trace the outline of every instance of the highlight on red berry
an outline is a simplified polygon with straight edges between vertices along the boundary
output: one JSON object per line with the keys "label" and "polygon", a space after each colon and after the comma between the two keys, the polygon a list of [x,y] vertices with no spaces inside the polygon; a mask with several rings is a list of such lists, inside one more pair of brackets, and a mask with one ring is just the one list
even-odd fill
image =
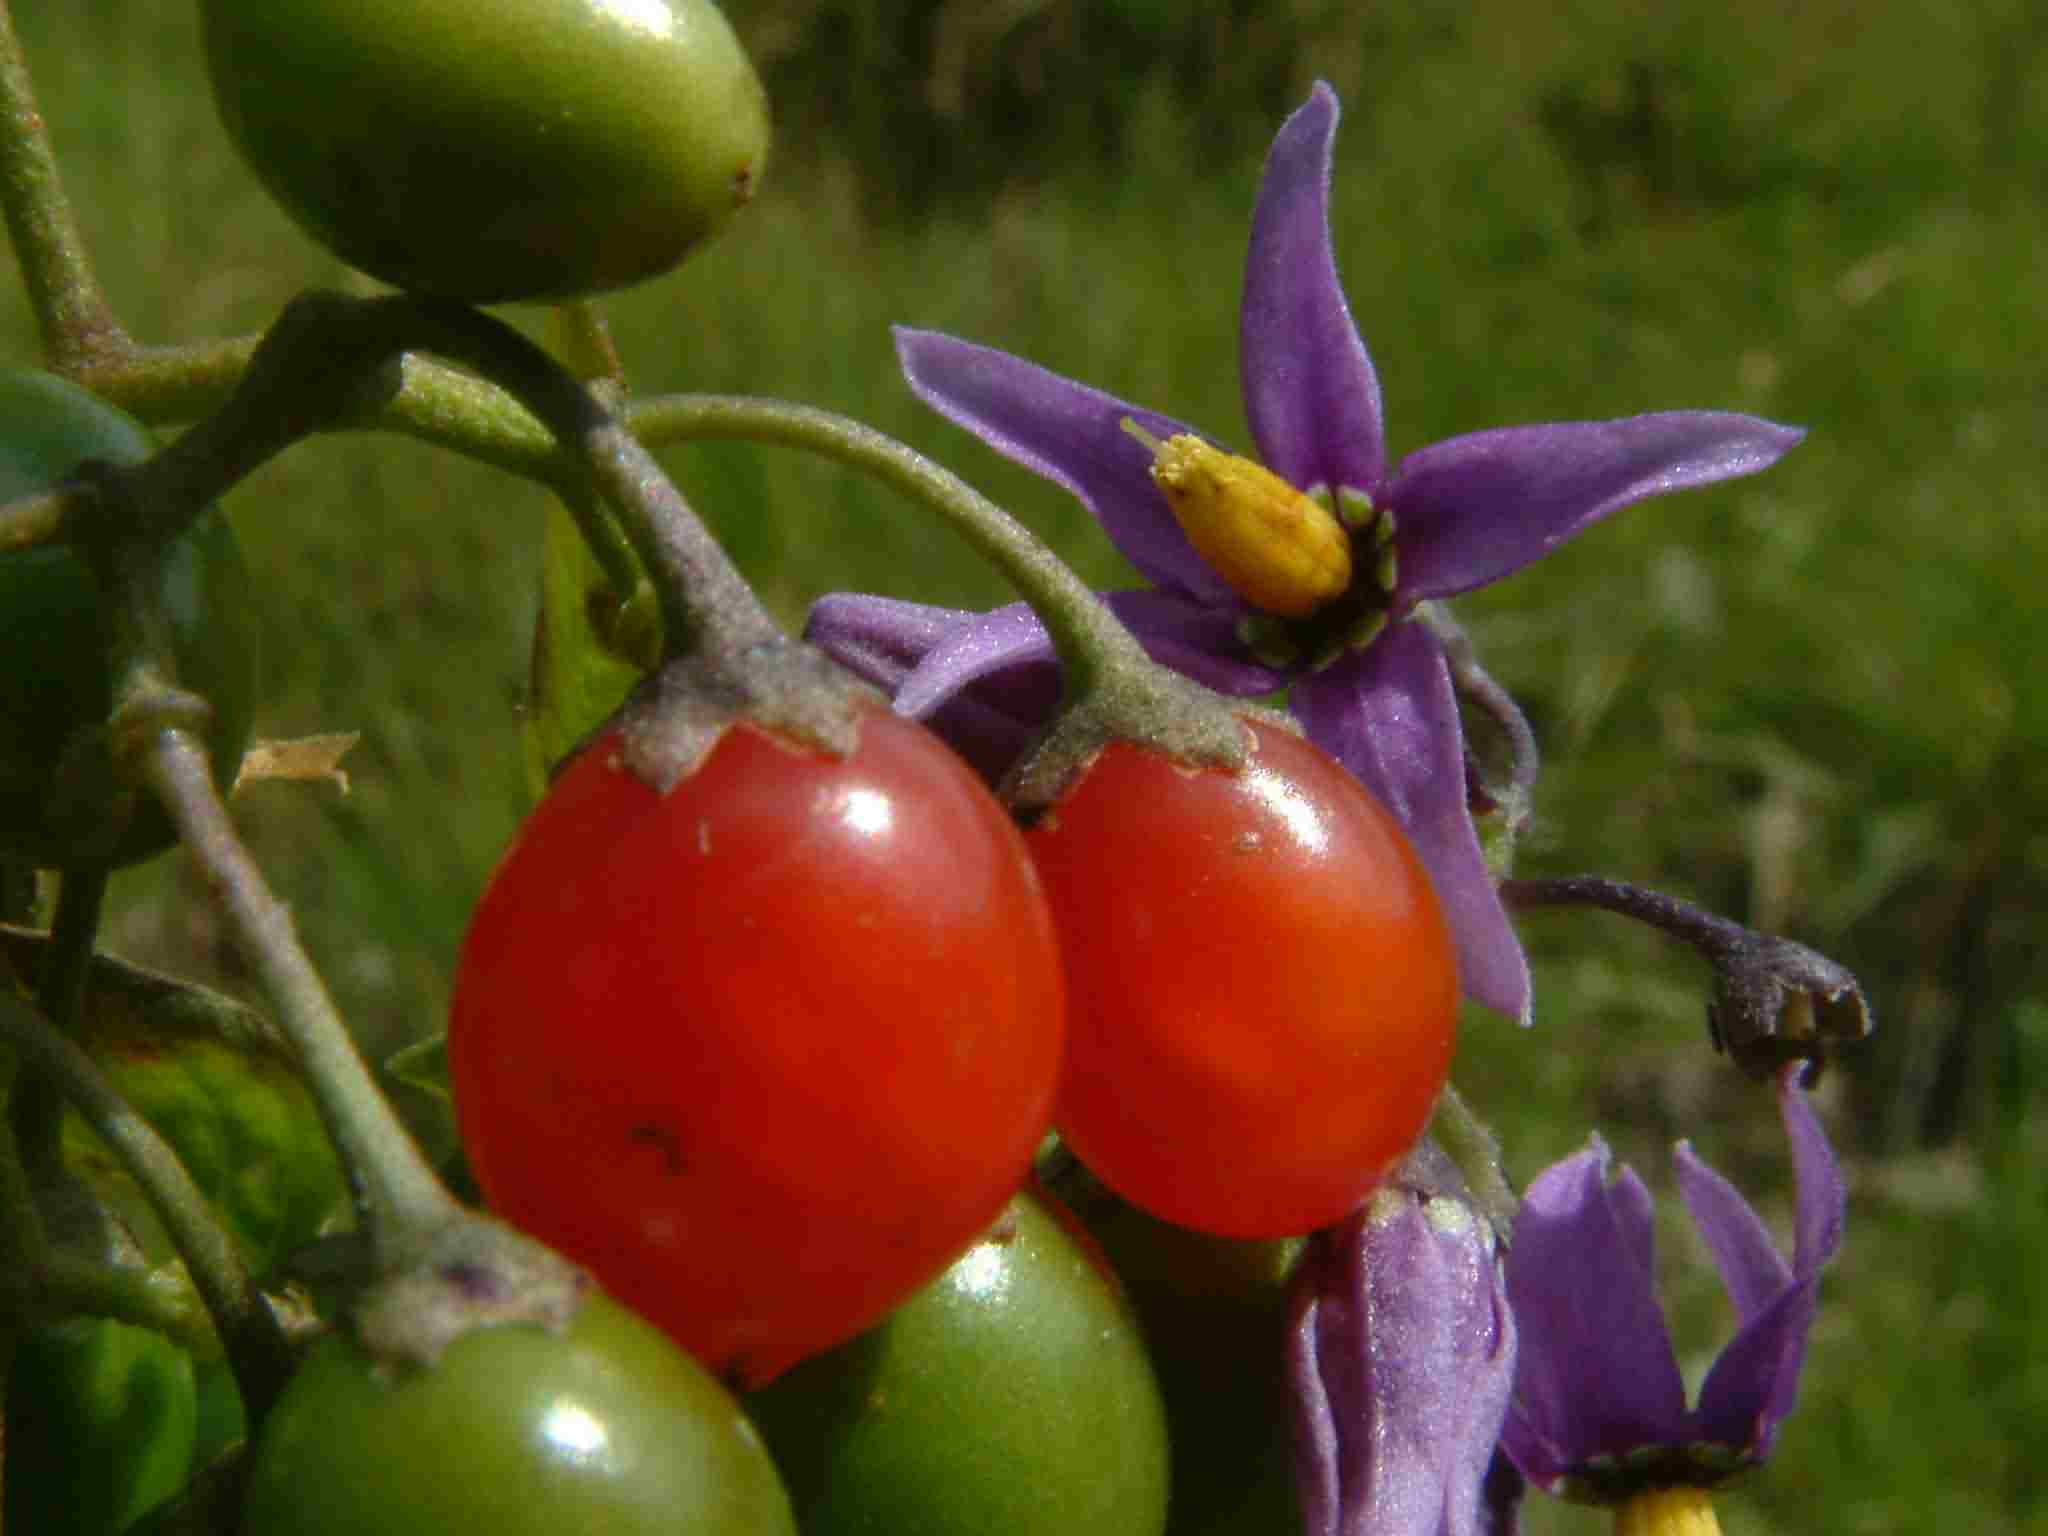
{"label": "highlight on red berry", "polygon": [[1453,1058],[1459,986],[1452,939],[1423,864],[1393,816],[1335,760],[1278,724],[1248,718],[1254,754],[1241,772],[1188,768],[1133,742],[1112,743],[1026,833],[1060,932],[1067,974],[1071,1040],[1056,1119],[1069,1146],[1105,1183],[1146,1211],[1191,1228],[1235,1238],[1297,1235],[1340,1219],[1422,1132]]}
{"label": "highlight on red berry", "polygon": [[729,729],[698,771],[661,795],[624,765],[617,731],[602,735],[564,769],[492,879],[464,943],[453,1003],[449,1050],[461,1132],[481,1187],[496,1211],[593,1269],[604,1285],[726,1375],[753,1385],[866,1327],[942,1268],[989,1224],[1018,1186],[1048,1122],[1064,1037],[1063,978],[1051,920],[1019,833],[981,781],[928,731],[875,705],[862,707],[857,748],[836,759],[744,722]]}

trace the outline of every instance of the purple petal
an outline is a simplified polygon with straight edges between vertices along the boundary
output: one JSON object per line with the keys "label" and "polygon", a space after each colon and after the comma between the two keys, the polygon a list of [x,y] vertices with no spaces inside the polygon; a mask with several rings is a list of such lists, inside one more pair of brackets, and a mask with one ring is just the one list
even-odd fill
{"label": "purple petal", "polygon": [[1759,1460],[1771,1454],[1780,1425],[1795,1407],[1806,1343],[1817,1308],[1819,1271],[1840,1250],[1847,1190],[1824,1130],[1799,1084],[1801,1067],[1794,1063],[1780,1075],[1780,1110],[1792,1147],[1797,1193],[1795,1259],[1789,1268],[1778,1260],[1785,1278],[1776,1297],[1744,1319],[1744,1324],[1716,1362],[1703,1385],[1697,1418],[1703,1438],[1746,1450]]}
{"label": "purple petal", "polygon": [[[1057,669],[1048,651],[1043,657],[1014,661],[1006,671],[963,680],[933,678],[939,667],[925,673],[923,686],[939,682],[944,696],[928,702],[919,717],[991,782],[997,782],[1051,717],[1060,693]],[[806,638],[856,673],[892,695],[903,713],[900,694],[907,680],[955,632],[973,633],[979,613],[858,594],[831,594],[815,603],[805,630]]]}
{"label": "purple petal", "polygon": [[1778,1299],[1793,1282],[1792,1267],[1776,1248],[1765,1224],[1734,1185],[1696,1157],[1689,1144],[1681,1141],[1674,1153],[1680,1193],[1713,1257],[1740,1320],[1745,1323]]}
{"label": "purple petal", "polygon": [[1817,1308],[1817,1281],[1809,1280],[1793,1286],[1740,1331],[1717,1358],[1702,1386],[1692,1439],[1743,1451],[1758,1461],[1770,1456],[1779,1426],[1795,1407],[1807,1337]]}
{"label": "purple petal", "polygon": [[1401,821],[1429,872],[1456,943],[1464,995],[1525,1024],[1530,1020],[1531,996],[1527,964],[1485,861],[1468,806],[1461,728],[1447,663],[1435,635],[1419,622],[1390,625],[1366,650],[1294,685],[1288,704],[1312,740],[1339,759]]}
{"label": "purple petal", "polygon": [[1530,1184],[1520,1209],[1507,1262],[1507,1289],[1521,1338],[1515,1390],[1501,1444],[1531,1481],[1548,1488],[1573,1467],[1595,1456],[1618,1454],[1640,1445],[1684,1441],[1690,1428],[1682,1380],[1654,1288],[1652,1210],[1647,1190],[1626,1168],[1610,1187],[1608,1150],[1596,1139],[1589,1149],[1548,1168]]}
{"label": "purple petal", "polygon": [[948,631],[974,615],[969,610],[953,609],[868,594],[838,593],[825,595],[812,606],[803,636],[859,675],[893,694],[904,678]]}
{"label": "purple petal", "polygon": [[1237,636],[1237,614],[1178,594],[1149,590],[1102,594],[1113,612],[1139,640],[1152,659],[1216,691],[1234,697],[1255,697],[1275,692],[1288,684],[1288,675],[1254,659]]}
{"label": "purple petal", "polygon": [[1008,457],[1070,491],[1096,516],[1115,545],[1151,583],[1240,611],[1243,604],[1191,546],[1150,475],[1151,453],[1121,428],[1127,417],[1159,439],[1193,431],[1174,419],[1139,408],[1010,355],[940,334],[898,327],[894,333],[902,369],[912,388],[925,402]]}
{"label": "purple petal", "polygon": [[[1103,594],[1104,600],[1155,660],[1231,697],[1254,697],[1272,692],[1286,684],[1286,675],[1252,659],[1236,636],[1234,617],[1180,595],[1146,590]],[[935,644],[928,644],[914,671],[902,679],[896,701],[900,712],[922,718],[957,694],[1001,673],[1058,664],[1048,632],[1028,607],[1020,602],[983,614],[967,614],[945,629]]]}
{"label": "purple petal", "polygon": [[1050,637],[1028,606],[1017,603],[982,614],[975,614],[948,630],[904,679],[895,697],[898,712],[921,719],[973,684],[1002,671],[1057,665]]}
{"label": "purple petal", "polygon": [[1478,1536],[1481,1490],[1495,1448],[1513,1374],[1515,1337],[1490,1232],[1470,1208],[1453,1199],[1429,1200],[1404,1188],[1388,1187],[1345,1223],[1312,1238],[1297,1279],[1289,1353],[1302,1455],[1298,1459],[1305,1529],[1313,1536]]}
{"label": "purple petal", "polygon": [[1802,1279],[1813,1276],[1832,1260],[1842,1245],[1846,1212],[1846,1183],[1827,1136],[1801,1084],[1803,1064],[1793,1063],[1781,1070],[1778,1082],[1781,1116],[1790,1142],[1797,1192],[1794,1271]]}
{"label": "purple petal", "polygon": [[1332,146],[1340,109],[1329,85],[1319,82],[1307,103],[1289,118],[1274,142],[1263,175],[1250,243],[1240,319],[1241,368],[1247,413],[1255,442],[1268,467],[1300,487],[1345,486],[1376,492],[1385,467],[1381,396],[1373,364],[1352,320],[1336,270],[1328,219]]}
{"label": "purple petal", "polygon": [[1397,523],[1398,605],[1449,596],[1491,583],[1538,559],[1594,522],[1640,499],[1755,473],[1773,464],[1803,437],[1804,431],[1733,413],[1687,411],[1650,414],[1615,421],[1548,424],[1500,429],[1453,438],[1418,451],[1403,461],[1384,492]]}

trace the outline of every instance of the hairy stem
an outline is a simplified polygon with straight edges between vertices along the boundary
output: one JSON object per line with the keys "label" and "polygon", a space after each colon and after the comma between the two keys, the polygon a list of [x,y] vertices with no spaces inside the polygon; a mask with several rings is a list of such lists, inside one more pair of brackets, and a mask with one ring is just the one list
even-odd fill
{"label": "hairy stem", "polygon": [[[239,949],[251,964],[277,1012],[279,1026],[297,1052],[328,1129],[348,1170],[363,1223],[375,1245],[391,1246],[446,1222],[458,1209],[375,1084],[298,938],[288,910],[275,898],[234,829],[212,779],[205,749],[181,726],[157,729],[140,766],[220,901]],[[149,710],[147,703],[131,706],[139,716]]]}
{"label": "hairy stem", "polygon": [[544,350],[501,322],[465,306],[425,300],[375,300],[406,342],[485,372],[545,424],[619,514],[656,588],[668,655],[703,649],[733,654],[752,646],[779,643],[782,633],[726,555],[626,424]]}
{"label": "hairy stem", "polygon": [[1151,666],[1136,641],[1100,600],[1042,541],[967,483],[905,445],[861,423],[824,410],[775,400],[746,397],[685,395],[638,402],[628,413],[635,430],[650,443],[735,439],[795,446],[866,473],[933,511],[1005,574],[1047,629],[1064,672],[1077,695],[1092,689],[1114,670]]}
{"label": "hairy stem", "polygon": [[123,351],[130,345],[94,277],[54,156],[8,7],[0,2],[0,201],[47,354],[60,369]]}

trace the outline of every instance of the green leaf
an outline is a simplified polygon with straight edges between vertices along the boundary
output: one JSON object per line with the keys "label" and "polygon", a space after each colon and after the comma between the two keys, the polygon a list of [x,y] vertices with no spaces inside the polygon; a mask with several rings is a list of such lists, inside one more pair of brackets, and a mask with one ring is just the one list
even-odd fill
{"label": "green leaf", "polygon": [[394,1079],[444,1100],[453,1098],[449,1082],[447,1032],[441,1031],[400,1049],[386,1059],[384,1069]]}
{"label": "green leaf", "polygon": [[[238,1238],[252,1269],[261,1278],[348,1209],[346,1178],[290,1048],[256,1009],[203,987],[98,954],[91,963],[77,1039],[128,1101],[168,1140],[222,1221]],[[74,1118],[65,1128],[67,1159],[144,1234],[155,1225],[142,1198],[85,1123]],[[33,930],[0,927],[0,951],[21,976],[34,976],[46,938]]]}
{"label": "green leaf", "polygon": [[652,619],[652,593],[643,586],[625,605],[617,605],[568,508],[557,500],[550,508],[542,549],[540,605],[531,657],[529,706],[525,732],[529,781],[535,800],[543,793],[553,769],[593,729],[617,709],[658,650],[658,622]]}
{"label": "green leaf", "polygon": [[395,1082],[418,1091],[421,1102],[401,1105],[417,1138],[435,1162],[439,1175],[459,1199],[481,1201],[460,1141],[450,1077],[447,1036],[444,1030],[400,1049],[384,1060],[384,1073]]}
{"label": "green leaf", "polygon": [[148,1329],[100,1318],[76,1318],[28,1329],[16,1349],[7,1380],[5,1526],[10,1531],[73,1533],[78,1536],[110,1536],[177,1490],[190,1474],[197,1434],[197,1401],[193,1361],[179,1345]]}

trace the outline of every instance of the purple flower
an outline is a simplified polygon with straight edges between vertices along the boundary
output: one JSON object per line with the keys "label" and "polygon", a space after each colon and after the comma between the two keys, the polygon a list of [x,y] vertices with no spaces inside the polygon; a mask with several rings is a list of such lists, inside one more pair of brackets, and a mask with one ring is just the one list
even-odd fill
{"label": "purple flower", "polygon": [[[1006,455],[1076,494],[1156,590],[1112,596],[1119,615],[1156,658],[1231,696],[1253,697],[1291,686],[1288,704],[1311,738],[1346,764],[1403,822],[1431,873],[1456,937],[1465,993],[1524,1022],[1530,1011],[1528,970],[1483,856],[1469,807],[1461,726],[1444,649],[1417,606],[1488,584],[1528,564],[1609,513],[1645,497],[1753,473],[1773,463],[1803,436],[1799,431],[1735,413],[1684,412],[1501,429],[1452,438],[1388,464],[1377,377],[1338,282],[1327,220],[1331,154],[1339,108],[1322,83],[1281,129],[1265,169],[1252,231],[1240,319],[1241,369],[1250,434],[1292,518],[1306,496],[1320,505],[1316,535],[1351,554],[1334,575],[1324,561],[1312,611],[1254,604],[1194,543],[1163,488],[1167,440],[1204,441],[1188,427],[1002,353],[930,332],[899,330],[898,352],[910,385],[929,404]],[[1021,606],[953,623],[923,646],[899,646],[898,709],[929,718],[969,689],[980,695],[1053,665],[1048,636]],[[886,622],[852,596],[820,603],[811,635],[837,654],[841,633]],[[1285,541],[1253,522],[1250,538]]]}
{"label": "purple flower", "polygon": [[1475,1536],[1512,1528],[1512,1488],[1487,1482],[1516,1365],[1516,1326],[1507,1306],[1498,1248],[1490,1223],[1463,1199],[1397,1176],[1344,1223],[1311,1236],[1295,1281],[1288,1368],[1294,1395],[1298,1478],[1306,1536]]}
{"label": "purple flower", "polygon": [[1790,1141],[1797,1188],[1794,1251],[1789,1261],[1778,1251],[1762,1221],[1737,1191],[1681,1143],[1675,1154],[1681,1195],[1714,1258],[1739,1318],[1739,1328],[1709,1371],[1695,1406],[1690,1406],[1654,1285],[1652,1203],[1644,1184],[1626,1167],[1610,1180],[1610,1154],[1600,1142],[1540,1174],[1524,1195],[1507,1264],[1507,1290],[1522,1338],[1513,1398],[1502,1434],[1502,1446],[1531,1484],[1551,1492],[1614,1503],[1649,1489],[1706,1486],[1769,1457],[1781,1424],[1795,1404],[1807,1336],[1815,1315],[1820,1271],[1842,1244],[1845,1182],[1793,1064],[1779,1076],[1780,1109]]}

